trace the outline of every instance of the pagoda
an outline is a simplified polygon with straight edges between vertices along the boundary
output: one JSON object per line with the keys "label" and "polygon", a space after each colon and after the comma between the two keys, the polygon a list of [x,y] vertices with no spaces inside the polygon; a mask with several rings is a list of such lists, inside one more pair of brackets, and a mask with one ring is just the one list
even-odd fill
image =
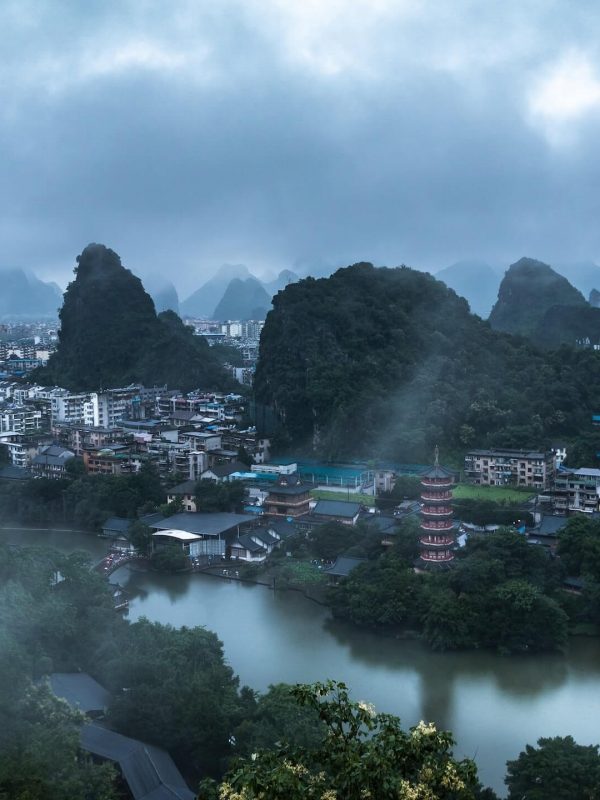
{"label": "pagoda", "polygon": [[454,474],[439,465],[439,450],[436,445],[435,452],[434,466],[422,475],[421,482],[421,527],[419,565],[426,568],[435,565],[449,565],[454,558],[455,541],[452,502],[452,489],[454,482]]}

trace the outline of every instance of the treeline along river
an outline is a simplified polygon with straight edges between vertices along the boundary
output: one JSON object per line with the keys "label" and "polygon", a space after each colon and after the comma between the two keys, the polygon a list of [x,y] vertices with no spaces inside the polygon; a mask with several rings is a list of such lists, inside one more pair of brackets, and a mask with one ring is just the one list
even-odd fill
{"label": "treeline along river", "polygon": [[[378,709],[398,715],[406,727],[425,719],[453,732],[457,742],[456,755],[476,758],[482,781],[502,793],[506,759],[515,758],[526,743],[534,744],[540,736],[571,735],[581,744],[600,743],[600,639],[572,639],[567,655],[505,657],[486,652],[435,653],[415,641],[389,639],[332,621],[328,610],[295,592],[274,592],[265,587],[220,579],[200,574],[169,575],[134,571],[124,566],[110,577],[131,592],[129,618],[133,621],[144,615],[154,621],[180,626],[202,625],[214,631],[224,643],[226,657],[243,683],[262,691],[274,682],[307,682],[332,678],[348,683],[354,698],[372,701]],[[57,531],[5,530],[0,533],[4,541],[25,544],[47,544],[64,551],[85,550],[98,559],[106,550],[103,542],[92,535]]]}

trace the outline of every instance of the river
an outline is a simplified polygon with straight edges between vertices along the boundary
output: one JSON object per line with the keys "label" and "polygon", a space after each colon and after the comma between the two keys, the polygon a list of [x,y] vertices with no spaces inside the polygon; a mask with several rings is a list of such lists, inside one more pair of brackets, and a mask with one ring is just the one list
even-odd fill
{"label": "river", "polygon": [[[275,682],[308,682],[333,678],[348,683],[354,698],[372,701],[379,710],[397,714],[407,727],[425,719],[453,732],[457,742],[455,755],[476,758],[482,782],[504,794],[505,760],[516,757],[526,743],[534,744],[540,736],[571,735],[582,745],[600,742],[600,639],[573,639],[566,656],[504,657],[486,652],[434,653],[416,641],[388,639],[332,621],[329,612],[295,592],[273,592],[267,588],[198,574],[168,575],[132,571],[124,567],[111,576],[131,592],[129,619],[133,621],[142,616],[171,625],[203,625],[216,632],[224,644],[225,656],[243,683],[262,691]],[[89,535],[63,532],[1,531],[1,539],[34,544],[49,543],[62,550],[86,549],[98,558],[106,548],[101,541]]]}

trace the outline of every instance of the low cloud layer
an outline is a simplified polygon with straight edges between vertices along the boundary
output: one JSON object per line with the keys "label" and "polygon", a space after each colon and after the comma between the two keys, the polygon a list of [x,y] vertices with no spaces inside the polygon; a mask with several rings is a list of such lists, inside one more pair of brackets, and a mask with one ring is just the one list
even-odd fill
{"label": "low cloud layer", "polygon": [[101,241],[119,251],[125,264],[140,274],[165,271],[185,296],[225,262],[241,262],[262,273],[321,259],[337,265],[363,259],[390,265],[406,263],[435,271],[458,259],[477,256],[499,266],[526,254],[553,262],[600,258],[599,200],[600,68],[600,10],[595,3],[509,2],[498,4],[404,0],[302,0],[225,0],[219,3],[125,0],[82,3],[8,0],[0,5],[0,242],[0,266],[23,266],[65,284],[77,253],[90,241]]}

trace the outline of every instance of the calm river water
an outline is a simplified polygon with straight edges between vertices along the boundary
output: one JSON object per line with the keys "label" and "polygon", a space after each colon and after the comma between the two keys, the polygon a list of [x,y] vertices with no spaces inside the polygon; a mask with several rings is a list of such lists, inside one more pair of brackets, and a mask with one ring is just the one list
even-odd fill
{"label": "calm river water", "polygon": [[[262,691],[275,682],[308,682],[330,678],[346,681],[356,699],[372,701],[379,710],[397,714],[408,727],[423,718],[455,733],[457,757],[468,756],[477,760],[482,781],[504,795],[505,760],[516,757],[526,743],[535,743],[540,736],[571,735],[582,744],[600,743],[600,641],[596,639],[573,639],[567,656],[503,657],[487,653],[435,654],[417,642],[384,638],[331,621],[328,610],[293,592],[275,593],[266,588],[200,575],[173,576],[136,572],[123,568],[111,577],[131,592],[129,619],[133,621],[142,616],[171,625],[202,625],[216,632],[223,642],[227,660],[244,683]],[[0,539],[35,544],[47,542],[62,550],[84,549],[99,557],[105,550],[103,542],[91,536],[62,532],[0,531]]]}

